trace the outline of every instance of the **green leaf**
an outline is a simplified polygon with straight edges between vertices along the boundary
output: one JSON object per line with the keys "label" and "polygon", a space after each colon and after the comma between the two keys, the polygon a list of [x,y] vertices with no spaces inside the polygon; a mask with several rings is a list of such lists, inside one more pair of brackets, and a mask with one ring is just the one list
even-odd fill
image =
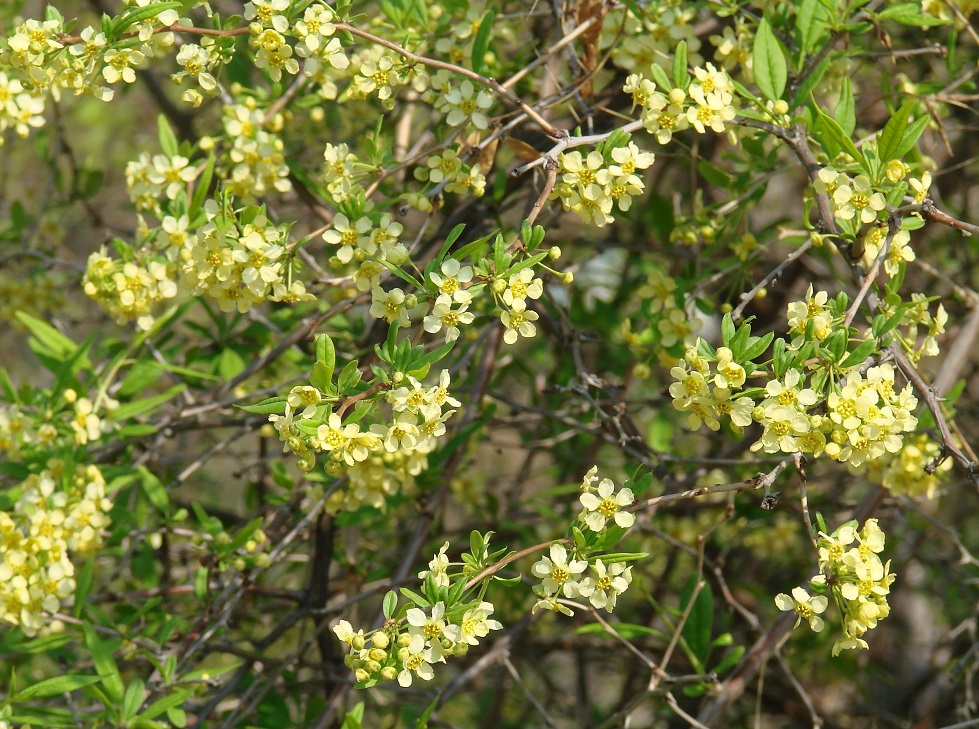
{"label": "green leaf", "polygon": [[132,681],[127,687],[123,700],[122,709],[122,717],[125,722],[129,722],[136,716],[146,697],[146,691],[144,682],[137,678]]}
{"label": "green leaf", "polygon": [[12,701],[19,703],[41,698],[47,698],[61,695],[88,686],[101,682],[107,676],[95,675],[80,675],[71,674],[60,676],[34,683],[12,696]]}
{"label": "green leaf", "polygon": [[215,167],[215,158],[213,154],[210,154],[206,165],[203,171],[194,182],[193,194],[188,213],[188,217],[190,221],[194,221],[202,209],[209,190]]}
{"label": "green leaf", "polygon": [[227,382],[232,380],[244,370],[246,366],[243,358],[233,349],[229,347],[224,349],[218,359],[218,373],[223,381]]}
{"label": "green leaf", "polygon": [[849,77],[844,77],[841,86],[841,93],[840,98],[835,110],[834,117],[846,134],[852,136],[856,124],[855,111],[855,106],[851,83]]}
{"label": "green leaf", "polygon": [[900,144],[894,152],[893,159],[900,159],[907,155],[916,145],[920,136],[931,120],[930,116],[924,115],[909,125]]}
{"label": "green leaf", "polygon": [[745,362],[753,360],[767,350],[774,338],[774,333],[770,332],[761,337],[751,337],[745,350],[742,354],[740,362]]}
{"label": "green leaf", "polygon": [[488,51],[492,30],[492,26],[496,16],[496,8],[491,8],[484,16],[475,34],[471,54],[471,69],[477,73],[482,73],[485,64],[484,60],[485,56]]}
{"label": "green leaf", "polygon": [[170,695],[162,698],[147,707],[140,715],[144,719],[152,719],[170,710],[171,708],[178,707],[188,698],[192,695],[191,690],[181,689]]}
{"label": "green leaf", "polygon": [[393,590],[386,593],[383,599],[382,606],[384,617],[387,619],[391,619],[394,614],[397,607],[398,599],[397,593]]}
{"label": "green leaf", "polygon": [[[695,656],[702,662],[706,660],[709,647],[712,628],[714,607],[712,591],[709,584],[704,582],[694,601],[682,630],[682,634],[688,646]],[[698,575],[691,575],[686,584],[681,597],[681,610],[686,610],[698,581]]]}
{"label": "green leaf", "polygon": [[880,134],[878,141],[878,151],[881,167],[896,158],[896,154],[904,140],[909,124],[909,118],[917,105],[917,100],[908,98],[891,117]]}
{"label": "green leaf", "polygon": [[690,78],[688,68],[688,52],[686,41],[681,41],[675,49],[672,69],[673,81],[676,87],[684,89],[688,88],[690,82]]}
{"label": "green leaf", "polygon": [[359,364],[358,360],[351,360],[341,371],[338,377],[338,392],[341,394],[347,394],[362,380],[362,374],[359,368]]}
{"label": "green leaf", "polygon": [[161,114],[158,117],[158,132],[159,142],[162,152],[168,157],[172,157],[179,154],[179,143],[165,115]]}
{"label": "green leaf", "polygon": [[86,622],[82,626],[86,645],[92,656],[95,668],[102,677],[102,685],[107,696],[116,704],[121,703],[125,688],[117,665],[112,655],[119,640],[107,641],[100,640],[91,624]]}
{"label": "green leaf", "polygon": [[341,726],[340,729],[362,729],[362,724],[365,708],[364,702],[359,702],[347,713]]}
{"label": "green leaf", "polygon": [[166,488],[158,477],[143,465],[139,465],[138,469],[141,479],[143,490],[150,502],[158,509],[165,514],[169,514],[169,500]]}
{"label": "green leaf", "polygon": [[208,569],[205,567],[198,567],[195,572],[194,581],[194,593],[196,598],[202,603],[206,601],[209,591],[209,580]]}
{"label": "green leaf", "polygon": [[738,664],[746,651],[745,646],[736,646],[712,669],[714,673],[722,674],[733,667]]}
{"label": "green leaf", "polygon": [[415,723],[414,729],[428,729],[429,725],[429,719],[438,705],[441,695],[441,691],[435,696],[422,714]]}
{"label": "green leaf", "polygon": [[153,396],[129,402],[119,406],[112,415],[113,419],[120,421],[151,411],[174,397],[187,387],[183,384],[178,384],[164,392]]}
{"label": "green leaf", "polygon": [[278,396],[266,399],[253,405],[236,405],[235,407],[249,413],[256,414],[284,414],[287,402],[287,398],[282,396]]}
{"label": "green leaf", "polygon": [[332,384],[333,367],[328,368],[322,361],[316,361],[313,365],[310,376],[310,384],[316,388],[323,392],[329,392]]}
{"label": "green leaf", "polygon": [[650,72],[652,79],[661,90],[667,92],[673,88],[673,84],[663,68],[657,63],[652,63],[650,66]]}
{"label": "green leaf", "polygon": [[910,3],[899,3],[885,9],[876,16],[880,19],[888,19],[906,25],[918,27],[942,25],[950,22],[922,12],[920,3]]}
{"label": "green leaf", "polygon": [[[61,361],[65,360],[72,356],[78,348],[77,344],[49,324],[24,312],[18,311],[14,315],[28,330],[33,336],[33,341],[38,344],[43,352]],[[91,368],[91,363],[86,357],[79,363],[82,367]]]}
{"label": "green leaf", "polygon": [[[112,39],[117,38],[123,33],[132,25],[154,18],[164,11],[171,9],[181,10],[184,3],[174,1],[151,4],[144,7],[132,7],[122,14],[112,27],[111,34],[107,34]],[[167,152],[168,156],[173,155]]]}
{"label": "green leaf", "polygon": [[812,51],[825,32],[827,27],[826,23],[827,11],[817,0],[802,0],[796,10],[796,22],[797,36],[801,49],[806,53]]}
{"label": "green leaf", "polygon": [[[851,138],[836,121],[827,115],[821,110],[817,109],[820,122],[820,129],[823,134],[857,162],[868,172],[870,172],[867,162],[863,155],[857,148]],[[832,158],[836,155],[830,155],[830,149],[824,142],[823,147]]]}
{"label": "green leaf", "polygon": [[736,330],[731,313],[726,313],[722,319],[721,326],[722,342],[723,346],[728,347],[735,336]]}
{"label": "green leaf", "polygon": [[326,333],[317,336],[316,341],[316,357],[317,361],[323,364],[325,369],[329,372],[330,379],[332,374],[335,368],[336,358],[335,346],[332,340]]}
{"label": "green leaf", "polygon": [[862,363],[878,349],[878,340],[872,339],[862,343],[858,346],[838,365],[841,369],[856,366]]}
{"label": "green leaf", "polygon": [[787,83],[787,66],[783,52],[767,20],[763,17],[757,29],[752,53],[753,67],[753,72],[756,84],[765,97],[773,101],[781,99]]}

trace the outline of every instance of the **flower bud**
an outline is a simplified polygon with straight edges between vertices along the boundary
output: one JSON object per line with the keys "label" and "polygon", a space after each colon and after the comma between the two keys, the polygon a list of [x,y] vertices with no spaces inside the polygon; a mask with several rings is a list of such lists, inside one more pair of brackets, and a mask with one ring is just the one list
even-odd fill
{"label": "flower bud", "polygon": [[368,657],[373,661],[380,663],[387,659],[388,655],[387,652],[379,648],[374,648],[368,651]]}
{"label": "flower bud", "polygon": [[350,643],[352,648],[357,651],[362,650],[365,646],[366,641],[364,635],[356,634],[351,638]]}
{"label": "flower bud", "polygon": [[495,279],[492,284],[492,289],[496,294],[501,294],[507,289],[507,284],[504,280],[500,279]]}
{"label": "flower bud", "polygon": [[383,632],[378,632],[373,635],[372,638],[373,645],[378,648],[385,649],[390,645],[390,640],[387,634]]}
{"label": "flower bud", "polygon": [[68,388],[63,393],[63,397],[67,403],[72,404],[76,401],[78,396],[75,390]]}
{"label": "flower bud", "polygon": [[814,247],[820,247],[824,244],[824,239],[822,235],[814,231],[810,235],[810,241]]}
{"label": "flower bud", "polygon": [[262,568],[268,568],[271,564],[271,556],[267,553],[261,553],[256,556],[254,561],[256,566]]}
{"label": "flower bud", "polygon": [[404,373],[400,371],[396,371],[392,376],[392,380],[395,384],[399,384],[403,381],[405,377]]}
{"label": "flower bud", "polygon": [[648,379],[651,375],[651,369],[648,364],[644,363],[637,363],[633,368],[633,375],[640,379]]}
{"label": "flower bud", "polygon": [[888,180],[893,183],[896,183],[902,180],[910,171],[910,167],[905,163],[899,160],[891,160],[886,167],[885,174]]}
{"label": "flower bud", "polygon": [[380,672],[382,679],[390,681],[396,679],[398,673],[396,668],[392,666],[385,666]]}
{"label": "flower bud", "polygon": [[551,260],[556,260],[560,258],[562,254],[560,247],[554,246],[549,249],[548,254]]}
{"label": "flower bud", "polygon": [[325,113],[323,107],[315,107],[310,110],[310,117],[311,121],[319,123],[323,121],[325,117]]}
{"label": "flower bud", "polygon": [[400,647],[405,648],[410,644],[411,640],[411,636],[406,633],[402,633],[398,635],[397,644]]}
{"label": "flower bud", "polygon": [[245,570],[247,566],[246,562],[244,558],[238,557],[233,562],[233,568],[237,571],[241,572]]}
{"label": "flower bud", "polygon": [[782,100],[775,101],[773,109],[776,114],[780,115],[784,115],[789,112],[789,108],[788,103]]}
{"label": "flower bud", "polygon": [[362,683],[369,681],[371,677],[369,673],[362,669],[358,669],[355,673],[355,678],[357,682]]}
{"label": "flower bud", "polygon": [[409,294],[405,296],[404,304],[408,309],[413,308],[418,305],[418,300],[417,295],[413,294]]}
{"label": "flower bud", "polygon": [[669,96],[669,100],[671,104],[678,105],[683,103],[686,98],[685,92],[682,89],[676,88],[670,91]]}
{"label": "flower bud", "polygon": [[469,651],[470,647],[468,643],[464,642],[460,642],[453,645],[451,649],[451,655],[458,657],[465,656]]}
{"label": "flower bud", "polygon": [[751,415],[752,419],[756,422],[761,422],[765,417],[765,409],[760,405],[752,409]]}
{"label": "flower bud", "polygon": [[574,280],[574,274],[570,271],[565,271],[561,276],[562,282],[567,285],[570,285]]}

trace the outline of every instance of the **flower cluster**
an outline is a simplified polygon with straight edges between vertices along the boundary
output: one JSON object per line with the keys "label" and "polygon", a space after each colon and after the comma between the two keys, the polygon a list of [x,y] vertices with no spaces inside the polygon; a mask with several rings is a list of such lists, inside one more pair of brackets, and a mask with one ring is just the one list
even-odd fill
{"label": "flower cluster", "polygon": [[[548,553],[532,566],[532,574],[542,581],[533,588],[539,598],[533,610],[545,609],[572,615],[571,609],[558,601],[562,596],[567,598],[584,597],[597,609],[605,609],[609,612],[613,612],[618,596],[627,590],[632,581],[632,568],[625,562],[616,561],[607,563],[600,558],[588,560],[575,558],[575,551],[570,555],[563,544],[556,542],[550,546]],[[590,569],[589,574],[585,574],[586,569]]]}
{"label": "flower cluster", "polygon": [[72,45],[64,44],[65,22],[56,9],[49,7],[44,21],[29,19],[14,27],[6,38],[0,40],[0,106],[0,134],[12,127],[20,137],[26,137],[32,128],[43,126],[47,96],[59,101],[63,92],[92,96],[103,101],[111,101],[114,91],[104,84],[134,83],[136,68],[174,44],[173,34],[156,32],[161,28],[177,22],[178,12],[161,5],[160,9],[141,14],[141,20],[133,26],[133,39],[117,45],[110,44],[102,31],[90,26],[84,27]]}
{"label": "flower cluster", "polygon": [[333,399],[313,386],[297,386],[289,393],[283,415],[271,414],[270,419],[284,444],[284,450],[294,452],[300,459],[300,468],[309,471],[314,467],[317,453],[326,453],[328,472],[347,475],[349,483],[333,494],[326,507],[333,513],[356,509],[363,505],[383,510],[389,497],[412,487],[415,478],[427,465],[427,455],[434,450],[440,437],[446,433],[445,423],[461,404],[449,394],[449,371],[443,370],[436,385],[427,387],[410,375],[406,376],[407,383],[387,391],[382,401],[388,406],[381,411],[380,400],[367,404],[375,422],[364,425],[363,414],[354,422],[344,420],[341,413],[332,408]]}
{"label": "flower cluster", "polygon": [[611,137],[607,143],[585,155],[577,150],[560,154],[558,158],[559,166],[558,181],[550,197],[560,199],[565,210],[575,211],[585,222],[592,222],[600,228],[614,220],[612,213],[614,206],[623,211],[629,210],[633,198],[641,194],[645,185],[637,173],[653,164],[655,157],[653,153],[641,151],[633,142],[624,142],[618,146]]}
{"label": "flower cluster", "polygon": [[[630,586],[633,571],[626,561],[587,557],[582,551],[582,545],[588,543],[578,541],[570,553],[561,541],[551,544],[547,555],[540,558],[532,567],[531,573],[542,581],[533,588],[539,599],[534,608],[558,611],[569,615],[573,612],[558,600],[562,597],[568,598],[585,597],[596,608],[613,612],[618,597]],[[582,508],[576,520],[589,532],[601,537],[609,528],[629,529],[635,522],[635,515],[626,510],[635,500],[633,491],[627,487],[616,491],[614,482],[608,478],[599,479],[595,465],[583,477],[579,499]]]}
{"label": "flower cluster", "polygon": [[493,97],[484,89],[474,84],[468,78],[453,84],[453,76],[447,71],[442,70],[431,76],[429,88],[422,97],[434,106],[436,110],[445,115],[446,123],[452,127],[457,127],[465,124],[481,131],[487,130],[489,123],[489,119],[485,111],[492,106]]}
{"label": "flower cluster", "polygon": [[950,471],[954,465],[951,459],[943,458],[941,447],[925,433],[905,438],[902,448],[893,454],[889,454],[865,464],[866,475],[871,482],[882,485],[894,494],[907,496],[913,498],[934,498],[941,480],[940,474]]}
{"label": "flower cluster", "polygon": [[249,97],[241,103],[224,106],[224,131],[231,144],[224,157],[224,166],[219,170],[228,190],[237,197],[252,200],[275,191],[286,192],[292,189],[288,166],[285,161],[283,142],[276,132],[284,127],[284,116],[280,113],[267,119],[265,113],[257,108],[254,99]]}
{"label": "flower cluster", "polygon": [[82,284],[86,294],[97,302],[121,324],[133,319],[142,330],[150,329],[154,321],[153,309],[159,303],[176,296],[179,288],[173,279],[174,271],[173,267],[159,260],[150,260],[144,264],[132,261],[126,262],[106,256],[106,249],[102,249],[89,255]]}
{"label": "flower cluster", "polygon": [[[333,629],[340,641],[347,646],[346,665],[353,670],[357,681],[369,685],[383,681],[397,680],[402,687],[409,687],[416,677],[429,682],[434,676],[433,664],[446,662],[446,657],[464,655],[492,630],[502,630],[502,624],[492,617],[495,606],[482,598],[454,603],[443,599],[429,600],[404,589],[416,605],[404,611],[401,620],[389,619],[383,628],[368,635],[361,630],[355,632],[349,621],[341,620]],[[448,547],[447,542],[429,564],[429,570],[423,571],[417,576],[434,589],[425,593],[443,594],[450,583],[449,569],[452,565],[445,553]],[[459,579],[466,580],[465,572]]]}
{"label": "flower cluster", "polygon": [[676,49],[681,42],[686,44],[689,61],[694,64],[700,64],[703,60],[698,51],[702,45],[696,29],[698,14],[697,9],[674,2],[654,2],[646,4],[638,4],[611,10],[602,26],[601,39],[601,48],[610,50],[613,62],[630,73],[649,68],[652,63],[665,64],[675,55]]}
{"label": "flower cluster", "polygon": [[839,221],[851,221],[856,225],[873,223],[881,216],[886,207],[886,201],[883,193],[874,189],[869,178],[864,175],[858,175],[852,178],[845,173],[828,166],[820,169],[813,184],[814,189],[818,193],[827,195],[830,199],[833,215]]}
{"label": "flower cluster", "polygon": [[640,117],[647,132],[655,136],[660,144],[667,144],[675,133],[691,127],[703,135],[708,128],[717,133],[724,133],[727,129],[726,124],[736,116],[736,100],[733,83],[727,73],[707,63],[705,67],[693,68],[694,80],[686,89],[680,86],[670,89],[659,90],[655,82],[639,73],[628,76],[623,90],[632,96],[634,106],[640,107]]}
{"label": "flower cluster", "polygon": [[205,294],[218,303],[222,310],[243,312],[265,300],[293,302],[312,299],[302,282],[292,279],[292,264],[286,248],[288,227],[271,224],[262,208],[248,205],[238,210],[230,210],[230,203],[222,205],[209,199],[204,208],[207,221],[194,236],[189,237],[180,252],[181,268],[184,284],[196,295]]}
{"label": "flower cluster", "polygon": [[0,511],[0,621],[17,626],[28,636],[61,631],[64,625],[54,616],[60,611],[62,602],[75,591],[73,556],[83,557],[101,548],[104,530],[110,523],[108,513],[113,504],[105,495],[105,479],[95,465],[68,467],[62,462],[51,460],[46,469],[27,478],[20,486],[21,494],[12,511]]}
{"label": "flower cluster", "polygon": [[[448,192],[469,193],[476,197],[481,197],[485,191],[486,180],[478,165],[467,165],[458,155],[458,151],[453,148],[448,148],[437,154],[431,155],[423,166],[415,168],[414,175],[416,179],[436,184],[435,190],[443,189]],[[435,194],[433,189],[428,196]]]}
{"label": "flower cluster", "polygon": [[159,154],[151,157],[148,153],[142,153],[139,158],[128,163],[125,170],[127,187],[131,200],[137,209],[151,212],[161,216],[160,198],[172,201],[182,194],[186,194],[188,187],[198,176],[199,170],[187,157],[177,154],[171,155]]}
{"label": "flower cluster", "polygon": [[[889,571],[890,562],[883,563],[879,555],[884,550],[885,536],[875,519],[868,519],[858,532],[856,520],[849,522],[830,534],[820,531],[818,543],[820,575],[809,581],[814,590],[821,593],[830,592],[841,614],[843,631],[843,637],[836,641],[832,650],[834,656],[845,650],[869,647],[862,636],[882,619],[889,615],[890,608],[886,599],[896,575]],[[819,632],[824,624],[817,614],[823,612],[828,604],[827,598],[821,594],[811,598],[802,587],[793,589],[793,597],[782,594],[776,597],[776,603],[782,611],[796,610],[801,619],[808,619],[813,630]]]}
{"label": "flower cluster", "polygon": [[705,423],[711,430],[719,430],[722,416],[727,416],[737,432],[751,424],[755,402],[748,396],[735,396],[745,385],[747,374],[744,366],[735,361],[731,350],[726,347],[719,348],[713,354],[703,346],[702,340],[698,339],[696,346],[687,349],[682,363],[672,368],[671,374],[675,381],[669,388],[675,409],[688,413],[687,426],[696,431]]}

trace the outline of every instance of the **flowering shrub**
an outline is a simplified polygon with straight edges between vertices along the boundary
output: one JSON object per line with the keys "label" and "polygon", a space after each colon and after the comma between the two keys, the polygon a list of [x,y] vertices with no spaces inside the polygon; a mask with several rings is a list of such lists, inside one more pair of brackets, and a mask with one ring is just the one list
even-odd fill
{"label": "flowering shrub", "polygon": [[[975,543],[975,348],[979,325],[974,236],[976,5],[972,0],[745,2],[463,2],[459,0],[130,0],[8,5],[0,8],[0,264],[0,337],[0,726],[241,727],[747,725],[797,722],[876,725],[887,715],[909,724],[973,722]],[[946,666],[947,688],[920,679]]]}

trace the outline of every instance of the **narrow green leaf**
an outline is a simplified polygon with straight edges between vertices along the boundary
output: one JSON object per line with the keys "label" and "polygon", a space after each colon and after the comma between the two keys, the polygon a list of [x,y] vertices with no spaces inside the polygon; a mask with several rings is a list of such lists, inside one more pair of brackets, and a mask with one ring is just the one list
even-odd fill
{"label": "narrow green leaf", "polygon": [[398,599],[397,593],[393,590],[386,593],[383,599],[382,606],[384,617],[387,619],[391,619],[394,614],[397,607]]}
{"label": "narrow green leaf", "polygon": [[122,716],[125,722],[130,722],[137,714],[145,699],[146,693],[145,685],[142,680],[137,678],[132,681],[127,687],[123,700],[122,709]]}
{"label": "narrow green leaf", "polygon": [[862,363],[878,349],[878,342],[872,339],[862,343],[853,350],[839,365],[840,369],[856,366]]}
{"label": "narrow green leaf", "polygon": [[[870,172],[867,161],[863,155],[856,147],[850,135],[846,133],[836,121],[820,110],[817,109],[820,122],[820,129],[822,133],[863,167],[865,171]],[[824,143],[824,149],[827,149],[827,154],[829,154],[829,148]]]}
{"label": "narrow green leaf", "polygon": [[121,703],[125,688],[117,665],[113,656],[114,648],[119,641],[102,641],[97,635],[93,627],[88,623],[84,623],[82,627],[86,645],[92,656],[95,668],[102,677],[102,685],[107,696],[116,704]]}
{"label": "narrow green leaf", "polygon": [[856,124],[855,113],[855,106],[851,83],[849,77],[844,77],[841,86],[840,98],[835,110],[834,117],[846,134],[852,136]]}
{"label": "narrow green leaf", "polygon": [[920,136],[931,120],[930,116],[926,115],[917,119],[909,125],[900,144],[894,152],[893,159],[901,159],[907,155],[916,145]]}
{"label": "narrow green leaf", "polygon": [[674,85],[679,88],[685,89],[689,87],[690,79],[688,68],[688,52],[686,41],[681,41],[677,46],[674,53],[672,72]]}
{"label": "narrow green leaf", "polygon": [[262,401],[253,405],[236,405],[235,407],[249,413],[256,414],[284,414],[287,401],[286,397],[277,396]]}
{"label": "narrow green leaf", "polygon": [[24,702],[36,699],[53,697],[101,682],[106,677],[99,675],[78,675],[70,674],[40,681],[32,684],[15,694],[11,699],[15,702]]}
{"label": "narrow green leaf", "polygon": [[317,361],[323,364],[325,369],[330,373],[332,379],[332,373],[335,368],[336,358],[335,346],[332,340],[326,333],[317,336],[316,341],[316,357]]}
{"label": "narrow green leaf", "polygon": [[160,394],[126,403],[117,408],[113,414],[115,420],[120,421],[146,413],[156,408],[174,397],[187,387],[183,384],[179,384]]}
{"label": "narrow green leaf", "polygon": [[[714,605],[712,592],[709,584],[705,582],[698,593],[682,630],[682,634],[692,652],[702,661],[706,660],[709,647],[713,621]],[[698,581],[698,575],[691,575],[683,591],[681,601],[681,609],[686,610]]]}
{"label": "narrow green leaf", "polygon": [[491,8],[484,16],[475,34],[471,54],[471,69],[477,73],[482,73],[485,63],[485,56],[488,51],[492,30],[492,26],[496,16],[496,8]]}
{"label": "narrow green leaf", "polygon": [[731,347],[731,341],[734,337],[735,330],[734,325],[734,319],[731,318],[731,313],[726,313],[721,321],[721,343],[726,347]]}
{"label": "narrow green leaf", "polygon": [[166,488],[160,479],[148,469],[141,464],[138,468],[141,479],[143,490],[150,502],[158,509],[165,514],[169,514],[169,500]]}
{"label": "narrow green leaf", "polygon": [[179,154],[179,143],[165,115],[161,114],[158,117],[158,133],[159,143],[162,151],[166,156],[171,157]]}
{"label": "narrow green leaf", "polygon": [[752,54],[754,78],[759,89],[765,97],[773,101],[781,99],[787,83],[787,66],[783,52],[767,20],[763,18],[759,24],[756,34]]}
{"label": "narrow green leaf", "polygon": [[878,151],[881,166],[896,158],[896,153],[901,146],[909,125],[909,119],[917,104],[916,99],[907,99],[891,117],[881,132],[878,141]]}

